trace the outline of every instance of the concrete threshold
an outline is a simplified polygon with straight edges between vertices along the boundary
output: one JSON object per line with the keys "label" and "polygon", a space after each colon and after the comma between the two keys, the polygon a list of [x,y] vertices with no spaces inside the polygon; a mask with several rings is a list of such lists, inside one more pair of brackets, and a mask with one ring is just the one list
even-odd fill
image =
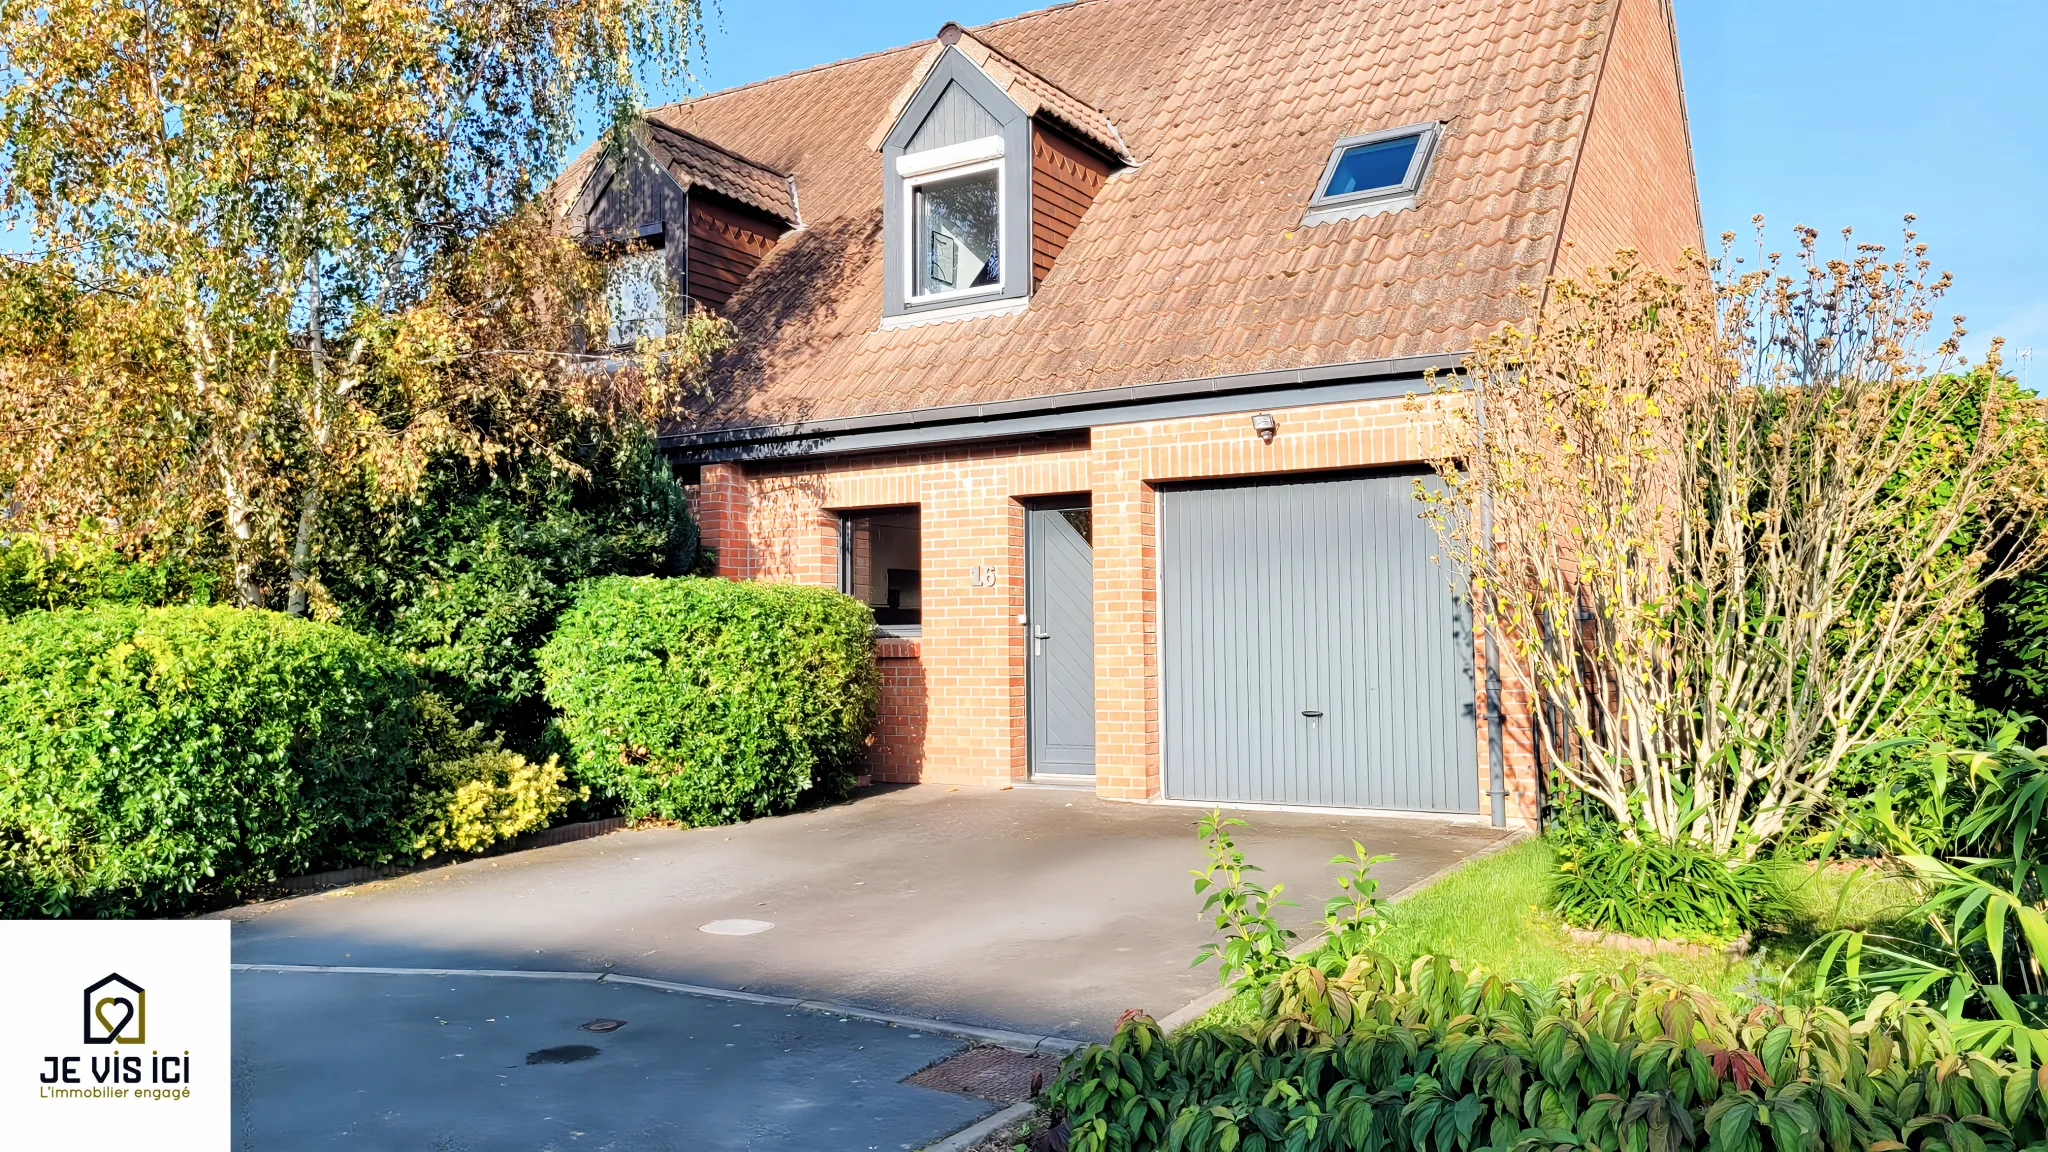
{"label": "concrete threshold", "polygon": [[1020,1052],[1064,1055],[1083,1046],[1084,1042],[1061,1037],[982,1027],[866,1008],[838,1002],[780,996],[661,980],[613,972],[383,967],[361,966],[233,963],[232,971],[295,974],[328,974],[490,978],[624,984],[675,994],[786,1008],[857,1019],[995,1045]]}

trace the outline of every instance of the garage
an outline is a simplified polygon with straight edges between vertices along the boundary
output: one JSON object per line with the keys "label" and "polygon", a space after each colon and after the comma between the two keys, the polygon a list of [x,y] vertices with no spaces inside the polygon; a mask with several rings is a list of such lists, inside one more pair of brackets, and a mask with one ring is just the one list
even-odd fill
{"label": "garage", "polygon": [[1404,471],[1162,488],[1159,497],[1159,616],[1164,792],[1174,799],[1470,813],[1479,807],[1473,643],[1469,616],[1450,586],[1452,572],[1434,560],[1440,545],[1412,492],[1426,472]]}

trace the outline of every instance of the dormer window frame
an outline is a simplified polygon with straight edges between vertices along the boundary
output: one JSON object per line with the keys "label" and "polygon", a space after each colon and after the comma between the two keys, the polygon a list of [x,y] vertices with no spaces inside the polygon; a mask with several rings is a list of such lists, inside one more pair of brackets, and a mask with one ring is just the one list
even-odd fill
{"label": "dormer window frame", "polygon": [[[1328,160],[1317,180],[1309,207],[1302,219],[1303,227],[1410,209],[1418,203],[1421,188],[1445,127],[1441,122],[1430,121],[1343,137],[1334,143]],[[1337,195],[1325,194],[1346,156],[1352,149],[1412,137],[1418,141],[1400,182]]]}
{"label": "dormer window frame", "polygon": [[[1032,284],[1032,118],[955,47],[949,46],[934,64],[882,140],[884,293],[881,324],[884,328],[1021,311],[1027,307]],[[916,188],[988,168],[997,170],[997,284],[935,293],[917,293]],[[911,150],[921,127],[951,85],[955,85],[995,122],[992,133]]]}
{"label": "dormer window frame", "polygon": [[[904,240],[909,245],[902,261],[903,299],[907,305],[922,306],[962,304],[983,298],[1002,298],[1013,276],[1008,261],[1002,259],[1013,225],[1006,198],[1010,178],[1002,136],[991,136],[944,147],[898,156],[895,166],[901,183],[902,203],[898,206],[908,226]],[[939,292],[919,292],[918,281],[924,254],[917,194],[926,187],[986,172],[996,173],[996,233],[997,279],[994,284],[956,288]]]}

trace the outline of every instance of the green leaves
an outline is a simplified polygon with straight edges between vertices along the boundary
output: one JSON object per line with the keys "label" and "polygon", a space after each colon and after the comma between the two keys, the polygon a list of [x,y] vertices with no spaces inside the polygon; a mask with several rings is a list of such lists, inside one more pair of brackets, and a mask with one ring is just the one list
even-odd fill
{"label": "green leaves", "polygon": [[235,608],[101,609],[31,612],[0,625],[0,820],[0,915],[165,915],[250,890],[283,876],[377,861],[406,853],[404,817],[417,766],[410,746],[419,684],[402,659],[379,643],[332,626]]}
{"label": "green leaves", "polygon": [[1203,945],[1190,965],[1195,967],[1212,958],[1219,962],[1219,981],[1239,988],[1260,986],[1289,965],[1288,951],[1298,934],[1279,925],[1273,909],[1294,904],[1279,897],[1284,885],[1274,885],[1270,891],[1248,877],[1261,869],[1248,863],[1228,831],[1231,827],[1245,827],[1245,821],[1225,817],[1216,809],[1202,815],[1197,827],[1209,857],[1208,869],[1192,871],[1195,893],[1207,895],[1201,912],[1213,916],[1214,926],[1223,939]]}
{"label": "green leaves", "polygon": [[1855,1021],[1829,1009],[1762,1006],[1732,1017],[1708,994],[1642,970],[1572,977],[1547,990],[1517,985],[1428,956],[1390,980],[1384,960],[1360,956],[1354,973],[1316,986],[1302,964],[1277,982],[1350,998],[1350,1027],[1311,1035],[1271,1027],[1258,1032],[1196,1031],[1165,1037],[1148,1017],[1133,1019],[1106,1044],[1074,1053],[1047,1098],[1068,1114],[1079,1150],[1206,1152],[1223,1147],[1375,1152],[2011,1152],[2048,1143],[2047,1070],[1961,1052],[1945,1032],[1925,1032],[1922,1012],[1895,1002]]}
{"label": "green leaves", "polygon": [[586,583],[537,659],[561,730],[575,751],[575,775],[599,794],[616,799],[628,815],[717,824],[785,811],[814,790],[829,794],[850,787],[875,716],[877,689],[872,612],[850,597],[817,587],[704,578],[611,577]]}
{"label": "green leaves", "polygon": [[1616,931],[1640,937],[1725,942],[1760,924],[1783,908],[1783,888],[1770,862],[1725,860],[1688,843],[1669,843],[1649,834],[1634,843],[1611,830],[1564,844],[1550,894],[1558,914],[1567,922],[1585,928]]}

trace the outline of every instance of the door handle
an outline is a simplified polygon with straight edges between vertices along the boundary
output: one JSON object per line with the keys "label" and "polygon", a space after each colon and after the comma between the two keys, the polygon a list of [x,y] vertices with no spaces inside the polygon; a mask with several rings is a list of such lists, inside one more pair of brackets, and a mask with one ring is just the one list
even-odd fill
{"label": "door handle", "polygon": [[1320,718],[1325,714],[1320,710],[1303,710],[1301,713],[1302,716],[1308,718]]}
{"label": "door handle", "polygon": [[1042,656],[1044,640],[1050,638],[1050,634],[1041,626],[1034,630],[1034,656]]}

